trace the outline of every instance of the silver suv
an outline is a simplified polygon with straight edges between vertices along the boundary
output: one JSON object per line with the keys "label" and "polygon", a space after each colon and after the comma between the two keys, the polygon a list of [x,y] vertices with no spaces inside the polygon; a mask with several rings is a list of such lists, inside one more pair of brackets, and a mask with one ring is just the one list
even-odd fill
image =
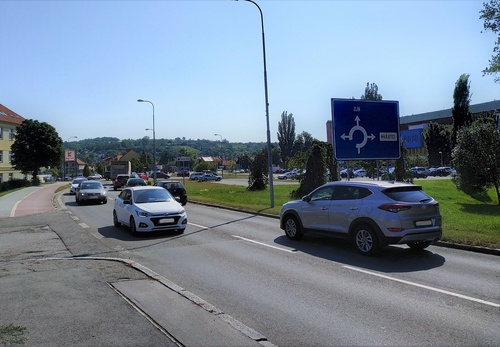
{"label": "silver suv", "polygon": [[362,254],[369,255],[374,253],[381,247],[391,244],[406,244],[413,249],[421,250],[429,246],[433,241],[441,238],[442,234],[441,224],[442,220],[439,210],[439,203],[425,193],[419,185],[381,181],[371,182],[331,182],[319,187],[300,200],[287,202],[282,206],[280,217],[280,226],[285,232],[287,237],[293,240],[298,240],[302,238],[304,232],[309,231],[321,232],[351,240],[356,250]]}

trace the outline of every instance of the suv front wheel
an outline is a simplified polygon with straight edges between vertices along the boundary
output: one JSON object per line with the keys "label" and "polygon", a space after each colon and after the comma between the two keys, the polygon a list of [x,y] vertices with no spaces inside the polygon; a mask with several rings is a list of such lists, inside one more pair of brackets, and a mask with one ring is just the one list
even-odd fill
{"label": "suv front wheel", "polygon": [[296,217],[292,215],[289,215],[285,217],[284,222],[284,229],[287,237],[292,240],[299,240],[302,238],[303,234],[301,226]]}
{"label": "suv front wheel", "polygon": [[377,251],[378,247],[378,243],[377,236],[375,232],[372,227],[367,224],[360,224],[354,229],[353,236],[353,241],[355,249],[360,253],[364,255],[372,255]]}

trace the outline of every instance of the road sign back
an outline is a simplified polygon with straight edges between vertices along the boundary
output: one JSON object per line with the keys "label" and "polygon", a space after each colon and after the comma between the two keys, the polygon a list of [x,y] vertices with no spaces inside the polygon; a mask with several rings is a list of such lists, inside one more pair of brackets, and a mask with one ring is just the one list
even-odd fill
{"label": "road sign back", "polygon": [[334,149],[336,160],[345,160],[400,159],[400,154],[399,106],[397,101],[372,101],[348,99],[337,99],[331,99]]}

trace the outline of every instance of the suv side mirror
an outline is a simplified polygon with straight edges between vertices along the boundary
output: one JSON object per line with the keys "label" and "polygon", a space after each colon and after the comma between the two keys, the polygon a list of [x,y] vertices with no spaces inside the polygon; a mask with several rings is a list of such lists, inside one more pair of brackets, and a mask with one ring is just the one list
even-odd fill
{"label": "suv side mirror", "polygon": [[302,201],[309,202],[311,201],[311,199],[309,195],[305,195],[307,196],[302,197]]}

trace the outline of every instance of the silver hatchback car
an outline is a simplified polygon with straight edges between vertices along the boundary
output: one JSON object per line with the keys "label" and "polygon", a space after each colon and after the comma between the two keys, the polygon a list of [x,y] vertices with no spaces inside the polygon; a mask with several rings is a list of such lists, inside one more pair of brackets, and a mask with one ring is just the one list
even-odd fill
{"label": "silver hatchback car", "polygon": [[429,246],[433,241],[442,238],[442,219],[439,209],[439,203],[425,193],[420,186],[411,184],[385,181],[374,181],[372,182],[332,182],[321,186],[299,200],[287,202],[283,205],[280,214],[280,226],[285,232],[287,237],[293,240],[301,239],[304,232],[309,231],[321,232],[351,240],[356,250],[362,254],[369,255],[374,253],[381,247],[391,244],[406,244],[413,249],[421,250]]}

